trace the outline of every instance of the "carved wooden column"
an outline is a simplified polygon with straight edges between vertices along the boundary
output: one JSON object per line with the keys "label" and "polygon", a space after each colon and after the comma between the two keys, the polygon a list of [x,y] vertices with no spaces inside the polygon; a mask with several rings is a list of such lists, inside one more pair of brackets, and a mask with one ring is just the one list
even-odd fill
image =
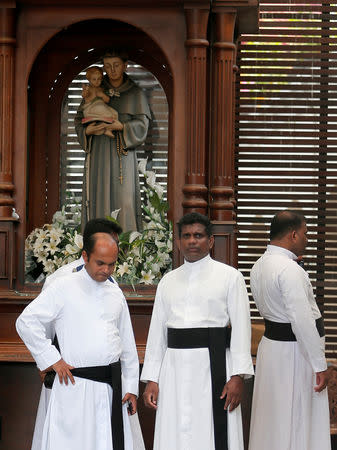
{"label": "carved wooden column", "polygon": [[214,6],[212,10],[214,14],[215,26],[214,41],[212,45],[212,60],[211,73],[212,79],[211,102],[211,138],[210,161],[210,217],[214,224],[215,238],[215,252],[214,257],[232,265],[236,265],[237,259],[235,232],[234,195],[234,107],[235,99],[233,86],[234,82],[234,66],[236,46],[233,42],[236,11]]}
{"label": "carved wooden column", "polygon": [[206,164],[206,133],[207,115],[206,111],[207,89],[207,49],[209,45],[207,38],[207,28],[209,13],[209,6],[185,6],[185,13],[187,33],[187,39],[185,43],[187,51],[187,72],[186,89],[187,113],[186,117],[187,131],[187,158],[186,179],[183,190],[185,197],[183,204],[185,214],[186,212],[196,211],[206,215],[208,206],[205,168]]}
{"label": "carved wooden column", "polygon": [[7,7],[0,7],[0,256],[0,289],[12,289],[15,276],[14,269],[15,265],[14,258],[15,239],[14,239],[16,219],[12,219],[12,209],[14,205],[13,193],[14,189],[12,171],[12,161],[14,104],[13,100],[14,90],[14,49],[16,41],[15,36],[15,29],[16,25],[15,20],[15,2],[7,2]]}
{"label": "carved wooden column", "polygon": [[12,195],[14,189],[12,173],[12,157],[13,135],[13,119],[14,115],[13,108],[14,80],[14,51],[15,41],[15,8],[0,8],[0,105],[0,219],[4,217],[8,218],[12,216],[12,209],[14,202]]}

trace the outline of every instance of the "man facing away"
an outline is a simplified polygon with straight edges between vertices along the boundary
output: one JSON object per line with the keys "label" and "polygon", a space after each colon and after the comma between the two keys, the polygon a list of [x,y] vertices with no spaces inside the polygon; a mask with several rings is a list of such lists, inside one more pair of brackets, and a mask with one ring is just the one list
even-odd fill
{"label": "man facing away", "polygon": [[[51,390],[42,385],[42,387],[35,424],[31,450],[41,450],[43,430],[47,412]],[[115,222],[104,218],[96,218],[88,221],[85,226],[83,233],[83,241],[87,242],[94,233],[106,233],[112,236],[118,244],[118,235],[122,232],[122,228]],[[82,256],[80,258],[59,268],[53,273],[46,278],[42,288],[44,290],[51,285],[51,283],[60,277],[63,277],[83,268],[84,264],[84,260]],[[53,340],[55,335],[54,325],[51,321],[46,327],[46,336]],[[41,373],[42,380],[44,381],[45,373]],[[111,282],[116,283],[116,281],[110,276]]]}
{"label": "man facing away", "polygon": [[305,218],[298,212],[288,210],[277,213],[272,220],[270,232],[270,243],[266,251],[254,265],[251,274],[251,288],[254,299],[261,315],[265,320],[266,329],[258,348],[249,445],[249,450],[330,450],[329,410],[327,392],[327,366],[324,353],[324,328],[323,321],[315,300],[311,284],[307,273],[296,261],[298,257],[303,255],[307,244],[307,228]]}
{"label": "man facing away", "polygon": [[242,450],[243,444],[240,403],[244,384],[243,377],[254,374],[250,354],[251,334],[248,299],[244,279],[236,269],[212,259],[209,254],[214,242],[209,218],[197,213],[191,213],[184,216],[178,224],[179,233],[178,246],[185,260],[182,266],[165,275],[158,285],[151,322],[141,380],[147,383],[144,395],[145,405],[157,410],[154,441],[154,450]]}
{"label": "man facing away", "polygon": [[[116,241],[110,236],[104,233],[97,233],[84,241],[83,256],[85,266],[82,270],[57,279],[34,300],[26,308],[17,320],[17,331],[32,354],[40,370],[52,369],[56,372],[43,431],[41,450],[73,449],[90,450],[134,450],[127,408],[129,403],[129,411],[132,415],[136,410],[136,400],[138,393],[138,377],[139,363],[128,309],[125,298],[117,285],[109,280],[114,268],[118,255],[118,247]],[[55,347],[45,334],[46,326],[53,321],[58,339],[60,350]],[[121,381],[121,372],[123,376],[123,387]]]}

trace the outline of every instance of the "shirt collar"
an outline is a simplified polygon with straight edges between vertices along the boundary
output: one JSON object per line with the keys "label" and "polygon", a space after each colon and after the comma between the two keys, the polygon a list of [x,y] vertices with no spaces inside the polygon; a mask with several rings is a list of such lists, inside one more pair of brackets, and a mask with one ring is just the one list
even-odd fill
{"label": "shirt collar", "polygon": [[270,244],[268,245],[267,246],[267,252],[277,254],[275,253],[282,254],[293,260],[297,260],[298,257],[292,252],[289,250],[283,247],[278,246]]}
{"label": "shirt collar", "polygon": [[98,289],[102,287],[106,284],[106,281],[102,282],[99,282],[93,279],[88,273],[85,267],[85,265],[82,270],[79,271],[79,273],[82,273],[85,279],[93,287]]}
{"label": "shirt collar", "polygon": [[208,263],[211,259],[210,255],[208,254],[203,258],[197,261],[193,262],[189,262],[186,260],[184,260],[184,266],[188,269],[192,270],[201,268]]}

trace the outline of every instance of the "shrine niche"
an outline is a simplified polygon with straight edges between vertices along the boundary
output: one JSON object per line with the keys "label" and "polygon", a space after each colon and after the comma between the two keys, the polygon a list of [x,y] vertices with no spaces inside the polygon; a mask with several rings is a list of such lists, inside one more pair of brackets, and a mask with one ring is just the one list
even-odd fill
{"label": "shrine niche", "polygon": [[[146,243],[148,237],[143,229],[142,220],[147,213],[140,214],[148,190],[144,186],[145,175],[156,175],[157,183],[154,188],[161,191],[162,204],[166,201],[167,195],[169,140],[169,104],[172,100],[172,75],[166,58],[150,39],[129,25],[114,21],[96,20],[74,25],[53,37],[40,52],[34,63],[29,79],[29,144],[30,154],[27,175],[28,180],[27,235],[36,228],[51,223],[54,213],[64,207],[71,221],[70,211],[75,205],[82,204],[82,229],[88,218],[109,216],[111,211],[119,210],[118,220],[125,232],[141,230]],[[130,126],[133,122],[128,117],[128,147],[137,141],[137,150],[122,151],[118,159],[117,148],[112,148],[111,157],[113,173],[102,177],[108,167],[98,160],[89,162],[94,152],[87,154],[84,150],[84,141],[80,142],[75,123],[82,97],[82,83],[86,80],[85,71],[88,66],[102,67],[102,56],[112,48],[118,48],[118,44],[129,57],[126,72],[131,84],[141,87],[150,119],[144,142],[139,141],[136,135],[131,136]],[[44,256],[36,258],[30,250],[26,262],[26,281],[43,281],[43,276],[56,269],[58,264],[73,260],[76,256],[69,256],[58,248],[55,257],[48,254],[47,260]],[[84,166],[93,168],[101,165],[101,175],[93,173],[92,187],[96,189],[99,180],[102,185],[101,192],[97,191],[98,199],[105,206],[105,193],[113,195],[114,201],[104,209],[89,212],[85,205],[88,199],[89,188],[84,187],[83,181],[89,180]],[[135,276],[122,276],[118,281],[122,283],[147,283],[159,278],[170,264],[161,257],[160,265],[139,264]],[[65,47],[69,39],[76,48],[76,41],[80,43],[78,53],[67,48],[66,54],[59,55],[59,49]],[[139,186],[136,154],[139,160],[147,159],[146,172],[140,174]],[[131,215],[131,203],[137,203],[137,222],[124,220]],[[121,139],[118,130],[115,138],[93,137],[93,142],[116,142],[117,138]],[[97,147],[98,154],[107,158],[106,149]],[[132,186],[137,174],[137,185],[133,194]],[[96,40],[87,39],[89,29]],[[48,77],[44,76],[46,67],[48,67]],[[167,228],[167,242],[171,239]],[[139,130],[139,119],[134,124]],[[124,197],[124,208],[119,202]],[[125,272],[126,262],[120,261],[123,266]],[[116,102],[120,104],[120,98],[116,96]],[[69,244],[75,245],[71,237]],[[130,161],[123,169],[125,161]],[[141,247],[141,235],[138,239]],[[47,108],[47,115],[42,106]],[[87,200],[82,202],[83,195]],[[125,189],[126,195],[121,196]],[[111,47],[105,46],[110,42]]]}
{"label": "shrine niche", "polygon": [[[68,87],[80,71],[100,61],[103,54],[110,48],[124,48],[130,60],[143,67],[159,81],[168,100],[172,104],[172,76],[167,60],[161,51],[146,35],[135,28],[123,23],[110,20],[95,20],[76,24],[59,33],[50,40],[40,52],[34,63],[29,79],[29,95],[30,123],[29,135],[30,149],[30,166],[27,174],[36,173],[40,174],[40,184],[30,178],[29,183],[29,194],[27,231],[31,231],[35,227],[50,221],[54,212],[60,207],[59,180],[59,171],[61,155],[60,149],[64,144],[64,133],[62,127],[68,126],[60,120],[71,120],[75,117],[66,118],[62,112],[63,100]],[[36,205],[44,205],[44,211],[40,207]],[[48,76],[46,76],[46,67],[48,67]],[[151,148],[147,148],[147,152],[151,153]]]}

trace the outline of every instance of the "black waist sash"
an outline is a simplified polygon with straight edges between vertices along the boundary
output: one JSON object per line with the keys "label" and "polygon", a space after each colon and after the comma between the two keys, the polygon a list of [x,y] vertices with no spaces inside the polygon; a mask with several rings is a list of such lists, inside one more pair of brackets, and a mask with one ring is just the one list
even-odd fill
{"label": "black waist sash", "polygon": [[[77,377],[83,378],[98,382],[107,383],[113,388],[113,394],[111,418],[113,449],[116,450],[124,450],[124,431],[123,426],[122,403],[121,362],[119,361],[105,366],[99,366],[75,368],[71,369],[72,374]],[[51,378],[54,380],[56,372],[48,372],[47,375],[50,385]]]}
{"label": "black waist sash", "polygon": [[180,329],[168,328],[168,347],[178,349],[208,348],[210,357],[210,362],[212,386],[212,401],[214,430],[215,450],[228,450],[227,431],[227,412],[224,408],[225,399],[219,399],[226,381],[226,349],[230,344],[230,340],[231,332],[230,328],[189,328]]}
{"label": "black waist sash", "polygon": [[[264,318],[265,325],[265,329],[264,336],[271,340],[282,341],[297,341],[296,337],[292,330],[290,323],[283,323],[275,322],[265,319]],[[316,319],[316,327],[320,337],[325,336],[324,326],[324,322],[322,317]]]}

